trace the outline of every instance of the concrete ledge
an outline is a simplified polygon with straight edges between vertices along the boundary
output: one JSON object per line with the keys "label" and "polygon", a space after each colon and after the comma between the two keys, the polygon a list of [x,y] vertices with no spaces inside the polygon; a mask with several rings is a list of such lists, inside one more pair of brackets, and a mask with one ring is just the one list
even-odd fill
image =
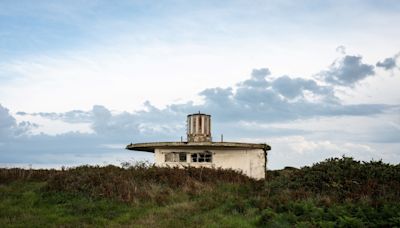
{"label": "concrete ledge", "polygon": [[173,142],[151,142],[147,143],[142,143],[130,144],[126,146],[126,149],[131,150],[141,151],[145,151],[154,153],[155,149],[161,148],[180,149],[217,149],[215,150],[222,149],[230,149],[234,150],[236,149],[240,150],[247,149],[262,149],[265,151],[271,150],[270,146],[266,144],[249,143],[229,142]]}

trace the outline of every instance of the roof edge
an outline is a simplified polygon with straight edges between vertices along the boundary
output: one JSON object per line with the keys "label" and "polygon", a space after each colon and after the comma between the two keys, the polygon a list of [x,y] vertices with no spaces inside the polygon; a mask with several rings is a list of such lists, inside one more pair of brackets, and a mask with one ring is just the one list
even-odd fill
{"label": "roof edge", "polygon": [[176,148],[197,149],[205,148],[224,149],[262,149],[265,151],[271,150],[271,147],[265,143],[253,143],[231,142],[148,142],[146,143],[140,143],[130,144],[126,146],[126,149],[131,150],[142,151],[153,152],[157,149],[166,148]]}

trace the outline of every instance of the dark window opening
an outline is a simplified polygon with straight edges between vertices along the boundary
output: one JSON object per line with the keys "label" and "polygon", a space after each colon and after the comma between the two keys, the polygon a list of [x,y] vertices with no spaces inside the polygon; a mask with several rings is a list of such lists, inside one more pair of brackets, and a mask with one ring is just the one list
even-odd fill
{"label": "dark window opening", "polygon": [[195,153],[191,154],[191,158],[192,162],[212,162],[212,153],[207,151],[206,152],[200,153]]}
{"label": "dark window opening", "polygon": [[182,152],[180,152],[179,155],[179,161],[182,162],[186,162],[187,160],[186,153]]}

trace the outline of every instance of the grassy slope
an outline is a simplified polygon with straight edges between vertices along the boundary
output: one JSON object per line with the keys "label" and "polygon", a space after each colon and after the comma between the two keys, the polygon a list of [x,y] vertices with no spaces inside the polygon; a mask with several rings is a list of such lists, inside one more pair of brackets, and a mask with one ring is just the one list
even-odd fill
{"label": "grassy slope", "polygon": [[80,167],[63,171],[0,169],[0,227],[9,226],[32,227],[55,226],[126,226],[149,227],[246,227],[266,226],[283,227],[289,226],[308,227],[329,227],[400,226],[400,167],[377,162],[361,163],[348,158],[328,160],[310,167],[269,172],[267,181],[254,181],[233,171],[201,169],[189,169],[185,170],[138,166],[120,168],[111,166],[105,167]]}

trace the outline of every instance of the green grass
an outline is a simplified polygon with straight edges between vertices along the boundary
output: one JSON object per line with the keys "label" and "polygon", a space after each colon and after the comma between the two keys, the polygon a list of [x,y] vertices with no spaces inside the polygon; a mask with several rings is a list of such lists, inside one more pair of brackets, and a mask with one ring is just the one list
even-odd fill
{"label": "green grass", "polygon": [[116,226],[125,225],[141,227],[189,227],[193,226],[216,227],[251,227],[254,222],[254,216],[247,217],[239,213],[233,211],[229,204],[215,204],[209,209],[210,202],[207,196],[200,196],[193,199],[185,196],[180,200],[163,205],[159,205],[155,203],[146,203],[134,204],[107,199],[95,198],[90,197],[83,194],[75,194],[60,192],[47,192],[43,189],[47,186],[45,182],[26,182],[17,181],[8,184],[0,186],[0,227],[30,227],[63,226],[71,227],[82,226]]}
{"label": "green grass", "polygon": [[122,168],[113,166],[101,167],[91,167],[85,166],[61,171],[43,170],[0,169],[0,227],[80,227],[84,226],[97,227],[118,227],[122,226],[135,227],[396,227],[400,227],[400,165],[390,165],[379,162],[360,163],[350,158],[328,160],[302,169],[287,169],[268,172],[268,178],[264,181],[255,181],[231,170],[157,168],[153,166],[139,165]]}
{"label": "green grass", "polygon": [[41,190],[45,185],[45,183],[25,182],[16,182],[0,187],[0,226],[32,227],[59,226],[63,225],[72,227],[86,225],[100,226],[122,224],[130,221],[141,214],[138,208],[131,207],[126,204],[106,199],[92,199],[88,197],[80,195],[74,195],[66,193],[46,193]]}

